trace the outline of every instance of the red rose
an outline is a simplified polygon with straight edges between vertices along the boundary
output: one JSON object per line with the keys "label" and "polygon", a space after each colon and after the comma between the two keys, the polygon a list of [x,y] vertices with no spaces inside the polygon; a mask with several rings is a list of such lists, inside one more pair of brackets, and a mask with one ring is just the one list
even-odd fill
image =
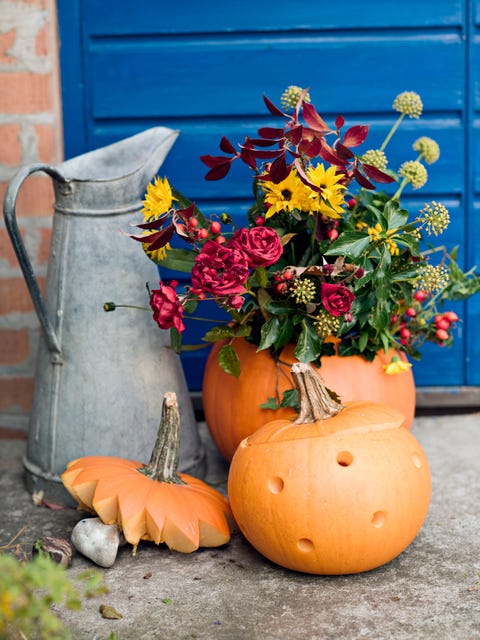
{"label": "red rose", "polygon": [[246,292],[245,285],[249,272],[247,259],[244,253],[234,248],[209,240],[205,244],[196,259],[191,273],[192,289],[195,293],[204,292],[210,293],[216,296],[229,296]]}
{"label": "red rose", "polygon": [[343,285],[338,285],[325,283],[321,283],[321,301],[326,310],[333,316],[340,316],[350,311],[355,296],[348,288]]}
{"label": "red rose", "polygon": [[228,246],[233,247],[244,252],[247,257],[248,263],[251,268],[256,268],[261,266],[266,267],[271,265],[278,261],[282,254],[283,248],[279,237],[275,230],[270,227],[262,226],[258,226],[250,229],[244,228],[237,230],[230,241]]}
{"label": "red rose", "polygon": [[173,325],[177,331],[181,332],[185,330],[185,326],[183,322],[183,316],[184,310],[182,305],[177,296],[175,288],[171,286],[167,286],[160,283],[160,288],[156,290],[151,290],[150,301],[150,305],[153,311],[153,318],[161,329],[170,329]]}

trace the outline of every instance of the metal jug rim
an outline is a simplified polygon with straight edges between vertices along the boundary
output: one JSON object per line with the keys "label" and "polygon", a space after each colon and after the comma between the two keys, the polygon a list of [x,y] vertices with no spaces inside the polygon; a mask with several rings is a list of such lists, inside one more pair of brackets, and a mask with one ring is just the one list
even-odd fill
{"label": "metal jug rim", "polygon": [[[160,126],[150,128],[101,148],[95,149],[69,159],[55,166],[55,168],[66,183],[109,183],[122,180],[126,180],[141,172],[148,173],[148,181],[154,173],[155,166],[160,164],[156,158],[156,150],[160,149],[164,153],[163,148],[166,143],[170,148],[181,131]],[[113,162],[121,156],[122,147],[126,150],[130,149],[129,154],[132,155],[132,145],[138,146],[138,152],[135,158],[139,161],[132,167],[127,170],[123,170],[118,166],[118,173],[112,173],[106,176],[98,176],[85,177],[77,175],[82,172],[82,167],[85,172],[94,170],[91,162],[93,158],[97,159],[102,158]],[[111,165],[103,164],[112,171]],[[151,138],[150,145],[146,142]]]}

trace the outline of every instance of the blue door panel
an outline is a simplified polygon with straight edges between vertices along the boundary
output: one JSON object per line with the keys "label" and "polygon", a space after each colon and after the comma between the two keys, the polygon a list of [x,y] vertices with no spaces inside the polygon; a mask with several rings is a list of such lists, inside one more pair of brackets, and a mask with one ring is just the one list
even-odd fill
{"label": "blue door panel", "polygon": [[[390,111],[393,96],[406,88],[424,94],[428,77],[428,100],[431,110],[459,110],[464,100],[464,44],[458,34],[441,34],[424,38],[399,36],[386,40],[364,36],[360,38],[341,37],[327,38],[316,36],[311,38],[270,36],[258,39],[224,37],[187,39],[180,43],[167,39],[141,41],[116,39],[96,42],[89,51],[90,64],[87,85],[91,93],[91,116],[95,119],[110,118],[183,117],[242,116],[263,113],[261,98],[263,92],[276,95],[282,92],[289,77],[294,84],[316,88],[317,104],[325,112],[335,112],[346,109],[357,112]],[[339,78],[345,85],[343,92],[330,89],[338,86]],[[348,59],[348,74],[344,65]]]}
{"label": "blue door panel", "polygon": [[302,3],[278,2],[274,5],[251,0],[230,3],[226,6],[225,0],[211,0],[207,3],[201,3],[197,0],[183,0],[180,7],[174,3],[160,3],[149,0],[123,0],[120,6],[117,0],[84,0],[85,26],[91,35],[122,35],[177,34],[195,32],[205,33],[218,32],[257,32],[277,30],[290,31],[305,31],[333,29],[365,29],[401,27],[425,27],[461,25],[464,13],[464,2],[460,0],[437,0],[433,3],[429,1],[407,0],[393,4],[385,11],[385,3],[374,0],[339,2],[306,1]]}
{"label": "blue door panel", "polygon": [[[255,2],[227,3],[217,0],[208,3],[186,0],[181,5],[144,0],[101,0],[60,0],[58,4],[61,46],[61,63],[66,157],[70,157],[129,136],[151,126],[165,125],[181,132],[159,173],[196,202],[208,216],[226,211],[239,220],[251,204],[251,174],[246,167],[235,164],[226,180],[206,183],[200,154],[218,154],[218,142],[223,134],[236,143],[260,127],[276,123],[263,106],[263,93],[275,102],[288,84],[310,85],[313,100],[329,123],[341,113],[349,125],[371,123],[371,132],[363,149],[378,147],[395,118],[390,107],[397,93],[409,89],[421,94],[425,112],[420,120],[405,120],[387,151],[391,168],[397,168],[403,160],[415,158],[411,143],[421,135],[428,135],[440,143],[441,159],[428,169],[430,179],[421,192],[405,192],[404,203],[413,213],[433,199],[443,202],[450,210],[452,223],[441,240],[449,247],[459,245],[458,261],[462,266],[480,264],[480,81],[480,0],[406,0],[400,3],[348,0],[342,3],[280,1],[274,5]],[[450,306],[464,319],[458,328],[454,347],[448,350],[427,344],[424,359],[413,367],[418,386],[446,386],[480,385],[480,297]],[[191,390],[200,389],[206,351],[202,349],[182,355]],[[188,343],[199,343],[208,324],[189,322]],[[174,277],[185,285],[185,275],[162,270],[161,277],[167,280]],[[201,315],[212,315],[216,309],[206,309]]]}

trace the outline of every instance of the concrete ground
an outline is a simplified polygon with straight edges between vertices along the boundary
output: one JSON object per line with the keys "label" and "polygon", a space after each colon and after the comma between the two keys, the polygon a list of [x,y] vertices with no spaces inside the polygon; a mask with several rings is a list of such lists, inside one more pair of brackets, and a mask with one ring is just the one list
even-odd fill
{"label": "concrete ground", "polygon": [[[75,640],[217,640],[269,640],[392,639],[479,640],[480,633],[480,413],[471,413],[467,415],[416,417],[413,431],[425,450],[430,463],[433,481],[433,494],[429,514],[417,538],[401,555],[388,564],[370,572],[350,576],[322,577],[296,573],[280,568],[262,557],[237,533],[226,547],[184,555],[150,544],[141,544],[134,558],[127,547],[122,548],[113,567],[101,570],[110,590],[107,595],[87,600],[80,612],[60,611],[59,615],[68,625]],[[28,549],[37,537],[52,535],[68,537],[74,524],[85,515],[70,508],[56,511],[34,505],[24,487],[21,458],[26,444],[23,440],[3,439],[0,443],[0,545],[7,543],[22,527],[27,527],[19,540]],[[225,487],[227,469],[202,428],[208,451],[208,481],[221,488]],[[93,564],[77,554],[68,573],[73,577]],[[99,612],[100,604],[112,605],[123,617],[117,620],[103,619]]]}

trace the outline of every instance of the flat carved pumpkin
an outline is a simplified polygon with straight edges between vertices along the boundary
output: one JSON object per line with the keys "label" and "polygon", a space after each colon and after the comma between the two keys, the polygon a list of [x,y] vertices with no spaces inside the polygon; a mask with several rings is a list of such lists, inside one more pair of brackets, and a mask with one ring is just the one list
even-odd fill
{"label": "flat carved pumpkin", "polygon": [[296,421],[281,419],[264,425],[240,444],[231,462],[228,481],[228,490],[231,507],[238,527],[254,548],[270,560],[289,569],[314,574],[345,574],[367,571],[392,560],[410,544],[417,534],[428,511],[431,489],[429,466],[422,448],[411,432],[402,427],[402,415],[394,409],[367,401],[345,403],[342,407],[330,398],[319,378],[308,365],[298,363],[292,366],[301,398],[300,413]]}
{"label": "flat carved pumpkin", "polygon": [[77,501],[80,508],[97,514],[105,524],[118,524],[128,542],[132,544],[134,555],[140,540],[154,541],[157,545],[163,542],[172,550],[189,553],[201,547],[214,547],[228,543],[230,535],[231,512],[226,497],[202,481],[186,474],[177,473],[179,444],[179,414],[175,393],[167,392],[164,397],[161,425],[149,465],[120,458],[108,456],[88,456],[71,461],[62,475],[63,485]]}
{"label": "flat carved pumpkin", "polygon": [[[256,352],[256,346],[239,337],[232,343],[240,359],[240,374],[238,378],[223,372],[217,361],[218,352],[224,343],[215,343],[209,355],[205,370],[203,385],[203,405],[207,424],[213,440],[223,456],[229,461],[241,441],[265,423],[274,419],[296,416],[294,409],[284,408],[272,410],[259,407],[271,397],[282,397],[283,391],[294,387],[290,367],[296,360],[293,355],[293,345],[287,345],[280,355],[280,361],[276,363],[268,350]],[[335,392],[344,403],[353,400],[368,400],[385,404],[399,410],[404,416],[403,427],[411,428],[415,411],[415,385],[411,370],[395,375],[387,375],[383,367],[396,355],[403,357],[392,350],[387,353],[379,352],[372,363],[359,356],[334,356],[322,357],[322,364],[319,371],[327,387]]]}

